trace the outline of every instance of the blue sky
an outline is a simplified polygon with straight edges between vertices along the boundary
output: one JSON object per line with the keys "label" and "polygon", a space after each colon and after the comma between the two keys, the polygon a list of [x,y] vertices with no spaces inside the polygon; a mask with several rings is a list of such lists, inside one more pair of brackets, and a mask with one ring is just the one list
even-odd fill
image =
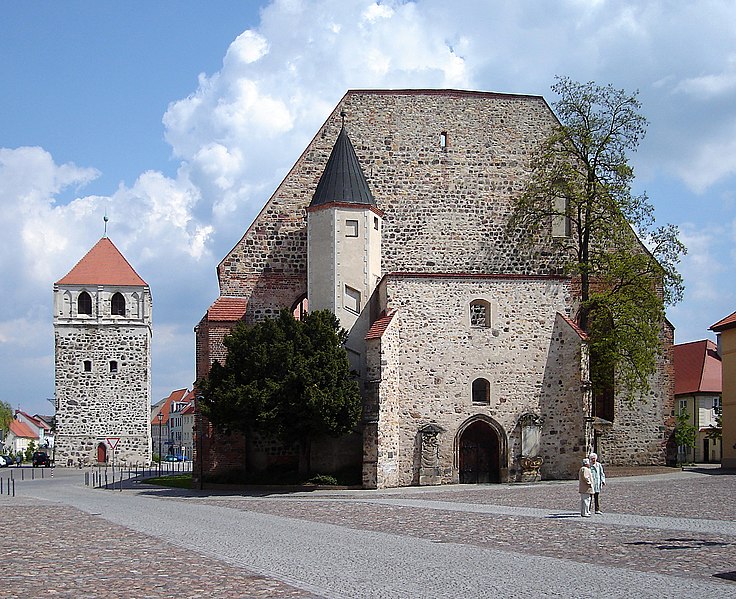
{"label": "blue sky", "polygon": [[0,315],[0,399],[30,412],[49,413],[53,387],[52,287],[102,235],[104,212],[110,217],[109,236],[152,288],[154,299],[153,401],[166,397],[172,389],[191,386],[194,376],[194,327],[217,294],[216,265],[242,234],[345,91],[352,88],[455,88],[544,95],[550,103],[555,74],[638,91],[650,128],[633,160],[637,175],[636,190],[649,193],[658,222],[678,224],[690,252],[681,265],[686,285],[685,301],[667,311],[679,342],[712,337],[707,328],[736,309],[736,282],[732,276],[736,230],[736,3],[729,1],[684,2],[617,0],[456,1],[278,0],[273,2],[160,0],[119,3],[90,1],[0,2],[0,214],[0,275],[3,281],[3,311]]}

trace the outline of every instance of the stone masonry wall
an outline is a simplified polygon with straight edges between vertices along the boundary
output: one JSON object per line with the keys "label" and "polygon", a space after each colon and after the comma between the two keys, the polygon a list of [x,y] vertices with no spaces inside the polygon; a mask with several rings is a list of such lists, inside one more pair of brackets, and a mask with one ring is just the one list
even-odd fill
{"label": "stone masonry wall", "polygon": [[[78,325],[58,326],[55,331],[57,424],[55,457],[58,465],[76,465],[80,460],[84,463],[96,462],[96,446],[108,438],[120,438],[115,451],[116,462],[145,463],[150,462],[150,329],[146,326]],[[84,361],[91,361],[91,372],[84,372]],[[117,361],[117,372],[111,372],[110,361]],[[108,460],[112,457],[109,449]]]}
{"label": "stone masonry wall", "polygon": [[[569,475],[567,461],[560,459],[560,449],[575,446],[583,435],[580,429],[580,361],[564,359],[562,367],[554,362],[561,356],[550,356],[557,314],[570,306],[565,280],[549,278],[453,277],[409,277],[397,275],[386,279],[388,307],[399,311],[384,335],[386,342],[380,357],[382,368],[401,371],[400,384],[386,392],[386,407],[381,406],[378,427],[378,486],[408,485],[417,483],[417,431],[427,424],[435,424],[446,431],[439,436],[442,482],[457,482],[455,434],[471,417],[484,416],[496,421],[509,436],[516,427],[519,417],[526,413],[538,414],[554,423],[555,435],[547,435],[544,445],[545,461],[549,472]],[[469,325],[469,303],[476,298],[486,299],[497,308],[494,321],[489,327],[474,328]],[[472,400],[472,381],[483,377],[491,382],[490,405],[475,405]],[[389,440],[398,436],[398,453],[389,459],[393,447]],[[514,468],[515,455],[507,455],[507,468]],[[547,379],[550,367],[556,375],[554,384]],[[382,476],[381,472],[392,472],[392,477]],[[555,410],[554,419],[549,416],[548,410]],[[564,372],[571,362],[571,372]]]}

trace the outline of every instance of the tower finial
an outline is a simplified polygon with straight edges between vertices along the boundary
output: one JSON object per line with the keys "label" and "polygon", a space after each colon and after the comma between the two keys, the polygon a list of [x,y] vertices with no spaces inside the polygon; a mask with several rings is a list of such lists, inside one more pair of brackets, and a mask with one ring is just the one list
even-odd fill
{"label": "tower finial", "polygon": [[105,210],[105,213],[103,218],[104,222],[104,237],[107,237],[107,223],[109,219],[106,212],[106,208]]}
{"label": "tower finial", "polygon": [[342,109],[340,113],[342,124],[342,128],[344,128],[345,124],[346,112],[343,110]]}

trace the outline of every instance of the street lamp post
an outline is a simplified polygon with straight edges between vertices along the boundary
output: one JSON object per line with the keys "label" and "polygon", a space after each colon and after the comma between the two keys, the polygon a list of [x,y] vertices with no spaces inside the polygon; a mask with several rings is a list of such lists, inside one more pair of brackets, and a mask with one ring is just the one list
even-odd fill
{"label": "street lamp post", "polygon": [[162,426],[163,414],[159,411],[158,416],[159,430],[159,476],[161,476],[162,456],[161,450],[162,438]]}

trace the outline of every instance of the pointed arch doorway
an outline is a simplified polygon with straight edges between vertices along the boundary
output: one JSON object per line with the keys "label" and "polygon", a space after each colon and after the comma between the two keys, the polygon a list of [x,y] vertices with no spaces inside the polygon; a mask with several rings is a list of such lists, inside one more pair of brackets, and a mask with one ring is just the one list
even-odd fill
{"label": "pointed arch doorway", "polygon": [[483,419],[477,419],[466,424],[458,433],[457,451],[459,480],[460,484],[496,483],[501,482],[507,474],[506,461],[506,449],[505,436],[496,423],[492,423]]}

